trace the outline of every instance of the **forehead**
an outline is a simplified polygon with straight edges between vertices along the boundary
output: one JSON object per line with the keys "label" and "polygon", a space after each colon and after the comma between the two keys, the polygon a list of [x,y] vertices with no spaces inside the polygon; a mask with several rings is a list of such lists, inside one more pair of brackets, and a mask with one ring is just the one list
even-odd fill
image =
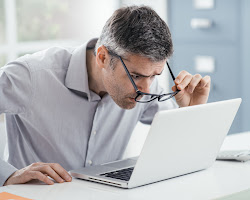
{"label": "forehead", "polygon": [[166,59],[161,61],[153,61],[148,58],[142,56],[136,55],[130,55],[123,59],[130,73],[135,72],[145,75],[149,76],[151,75],[160,74],[164,68],[164,67],[166,63]]}

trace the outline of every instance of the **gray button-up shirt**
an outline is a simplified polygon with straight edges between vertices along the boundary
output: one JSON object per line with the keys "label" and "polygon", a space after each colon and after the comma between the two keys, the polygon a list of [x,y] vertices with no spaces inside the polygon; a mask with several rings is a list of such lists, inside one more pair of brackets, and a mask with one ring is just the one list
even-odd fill
{"label": "gray button-up shirt", "polygon": [[[90,90],[88,84],[88,75],[86,65],[86,44],[79,47],[67,49],[63,48],[55,47],[30,55],[23,56],[15,61],[8,64],[0,69],[0,114],[5,112],[8,142],[9,157],[7,161],[0,160],[0,185],[3,185],[7,178],[16,170],[24,167],[36,162],[48,162],[59,163],[67,170],[108,162],[121,159],[131,135],[132,132],[138,121],[143,123],[150,124],[156,112],[161,109],[171,109],[177,107],[176,103],[171,100],[160,103],[156,101],[144,104],[137,103],[136,107],[131,110],[125,110],[116,105],[108,94],[102,98],[98,95]],[[158,85],[157,80],[155,80],[150,88],[153,93],[161,93],[162,89]]]}

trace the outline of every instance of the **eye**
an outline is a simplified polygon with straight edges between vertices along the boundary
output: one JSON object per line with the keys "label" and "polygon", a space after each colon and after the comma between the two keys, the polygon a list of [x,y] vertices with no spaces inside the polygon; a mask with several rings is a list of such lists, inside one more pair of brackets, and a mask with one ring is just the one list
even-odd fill
{"label": "eye", "polygon": [[131,75],[131,77],[135,80],[137,80],[141,78],[140,76],[136,75]]}

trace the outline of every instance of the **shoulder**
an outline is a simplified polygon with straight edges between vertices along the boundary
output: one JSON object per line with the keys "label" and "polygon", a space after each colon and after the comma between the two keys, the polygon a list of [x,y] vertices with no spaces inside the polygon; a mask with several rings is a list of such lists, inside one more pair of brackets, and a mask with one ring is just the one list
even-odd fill
{"label": "shoulder", "polygon": [[17,62],[21,62],[29,66],[30,70],[34,72],[35,71],[46,69],[66,69],[68,68],[71,57],[74,50],[74,48],[73,48],[52,47],[42,51],[38,51],[38,52],[32,54],[28,54],[17,59]]}

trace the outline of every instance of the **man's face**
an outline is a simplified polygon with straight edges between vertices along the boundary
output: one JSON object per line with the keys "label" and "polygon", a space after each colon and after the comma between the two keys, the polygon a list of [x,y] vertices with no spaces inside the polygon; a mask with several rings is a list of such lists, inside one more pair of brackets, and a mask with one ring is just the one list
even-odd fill
{"label": "man's face", "polygon": [[[104,86],[106,91],[110,95],[117,105],[124,109],[131,109],[135,107],[136,103],[135,98],[137,94],[131,82],[128,77],[124,68],[122,64],[118,58],[113,59],[118,59],[114,63],[113,69],[112,67],[105,68],[105,72],[103,73],[102,80]],[[146,93],[150,93],[150,87],[156,75],[160,75],[164,68],[166,60],[158,62],[154,62],[150,61],[150,59],[136,55],[129,55],[127,59],[122,58],[128,70],[139,90]]]}

